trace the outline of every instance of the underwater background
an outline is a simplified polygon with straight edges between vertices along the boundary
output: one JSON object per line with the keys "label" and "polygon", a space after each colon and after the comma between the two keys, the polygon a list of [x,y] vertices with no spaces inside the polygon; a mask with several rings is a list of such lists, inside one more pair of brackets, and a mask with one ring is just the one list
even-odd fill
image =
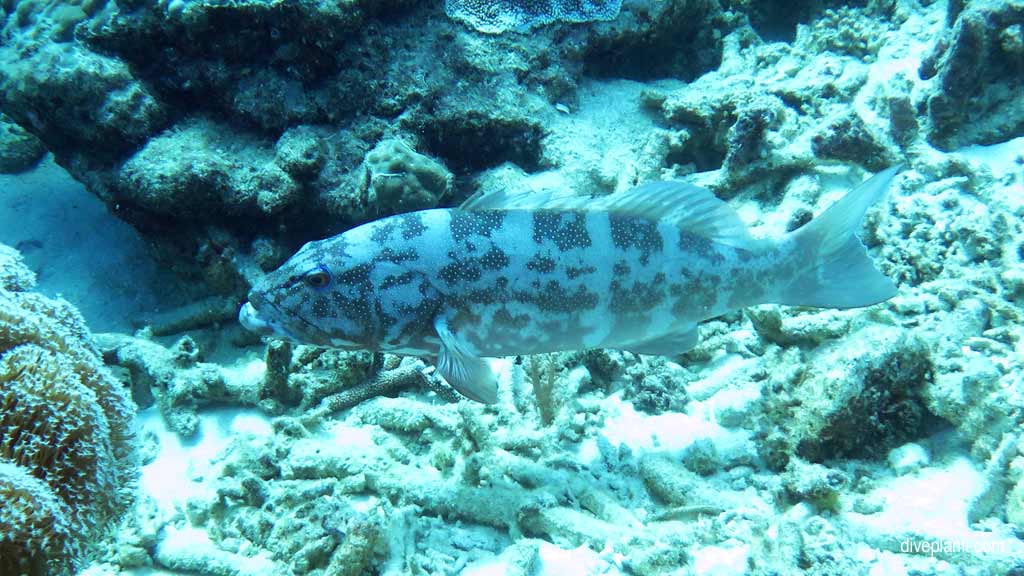
{"label": "underwater background", "polygon": [[[1024,4],[1019,0],[750,1],[746,0],[3,0],[0,4],[0,428],[0,575],[250,575],[467,574],[955,575],[1024,574]],[[886,199],[870,211],[860,234],[876,266],[898,285],[896,297],[868,308],[838,310],[759,305],[702,323],[697,348],[669,358],[602,349],[494,360],[500,399],[490,407],[464,400],[415,358],[323,349],[255,336],[236,322],[250,286],[305,244],[390,214],[456,205],[477,192],[554,191],[601,196],[651,181],[677,179],[705,186],[734,208],[757,236],[778,237],[801,226],[872,174],[902,164]]]}

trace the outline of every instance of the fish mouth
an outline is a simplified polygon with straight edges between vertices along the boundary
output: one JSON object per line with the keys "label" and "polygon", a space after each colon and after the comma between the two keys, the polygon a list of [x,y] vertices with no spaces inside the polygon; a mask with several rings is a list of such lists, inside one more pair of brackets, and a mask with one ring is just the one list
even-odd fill
{"label": "fish mouth", "polygon": [[260,317],[257,309],[253,306],[251,302],[246,302],[240,309],[238,317],[239,323],[246,329],[262,336],[270,336],[287,339],[297,342],[299,341],[293,333],[278,324]]}
{"label": "fish mouth", "polygon": [[239,312],[238,319],[241,325],[246,329],[261,335],[273,335],[276,331],[271,323],[259,317],[257,310],[250,302],[246,302],[241,308]]}

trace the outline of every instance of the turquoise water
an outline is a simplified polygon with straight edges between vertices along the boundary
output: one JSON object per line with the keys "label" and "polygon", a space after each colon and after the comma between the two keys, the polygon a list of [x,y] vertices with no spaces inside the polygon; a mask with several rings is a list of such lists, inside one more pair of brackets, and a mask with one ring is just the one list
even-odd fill
{"label": "turquoise water", "polygon": [[[495,574],[552,575],[1019,574],[1024,567],[1024,85],[1024,7],[1015,1],[929,2],[497,2],[360,0],[348,3],[179,0],[112,2],[53,1],[0,5],[0,165],[22,167],[0,177],[0,246],[0,293],[0,574],[174,575]],[[896,285],[868,307],[847,268],[823,266],[809,283],[801,249],[764,271],[751,254],[791,254],[786,240],[873,175],[901,167],[860,224],[833,215],[825,220],[855,229],[872,266]],[[408,218],[346,244],[347,256],[307,250],[273,276],[303,245],[399,214],[457,207],[468,198],[488,207],[546,210],[590,210],[584,230],[506,229],[446,212],[454,242],[438,250]],[[341,317],[353,309],[382,322],[371,348],[386,341],[387,305],[497,276],[523,293],[548,265],[555,273],[534,301],[494,284],[442,303],[462,312],[417,323],[430,350],[357,351]],[[622,276],[662,249],[612,228],[609,212],[679,225],[680,255],[664,265],[689,280],[661,309],[656,276],[626,283]],[[363,249],[384,250],[369,264],[393,271],[430,253],[437,277],[395,297],[369,272],[366,289],[334,290],[362,269],[345,265]],[[489,339],[514,338],[551,339],[610,343],[604,348],[475,360]],[[857,308],[807,307],[743,301],[752,278],[775,300],[796,303],[800,285],[847,295]],[[620,314],[603,340],[571,296],[577,288]],[[694,334],[654,334],[642,343],[621,335],[669,323],[679,309],[701,321]],[[660,208],[629,190],[667,179],[686,183],[652,189]],[[822,245],[859,256],[859,243],[823,234]],[[496,302],[512,321],[488,333]],[[514,273],[509,256],[531,251],[534,260]],[[326,325],[336,349],[309,345]],[[488,381],[483,388],[465,387],[465,373]],[[321,296],[293,307],[288,294]]]}

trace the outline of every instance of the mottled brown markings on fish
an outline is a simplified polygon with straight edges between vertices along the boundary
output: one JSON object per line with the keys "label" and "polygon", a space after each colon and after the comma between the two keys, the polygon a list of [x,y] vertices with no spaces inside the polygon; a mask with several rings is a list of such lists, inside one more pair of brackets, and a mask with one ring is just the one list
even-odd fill
{"label": "mottled brown markings on fish", "polygon": [[695,274],[684,270],[683,275],[688,277],[683,293],[673,302],[672,311],[677,318],[684,318],[688,315],[693,316],[700,316],[699,312],[695,315],[694,312],[709,310],[713,308],[717,302],[718,292],[721,286],[721,278],[716,274],[702,275]]}
{"label": "mottled brown markings on fish", "polygon": [[502,291],[494,286],[490,288],[482,288],[469,291],[465,296],[466,301],[476,304],[482,304],[486,305],[496,303],[500,301],[502,295]]}
{"label": "mottled brown markings on fish", "polygon": [[373,230],[370,236],[370,240],[375,243],[381,245],[386,244],[390,241],[392,234],[398,226],[394,219],[387,219],[374,224]]}
{"label": "mottled brown markings on fish", "polygon": [[374,259],[377,262],[385,262],[398,263],[415,260],[418,258],[418,251],[414,248],[407,248],[397,251],[387,246],[386,248],[382,249]]}
{"label": "mottled brown markings on fish", "polygon": [[610,213],[608,214],[611,238],[614,246],[624,250],[636,247],[640,252],[640,260],[642,265],[646,266],[652,253],[663,251],[663,242],[655,221],[633,216]]}
{"label": "mottled brown markings on fish", "polygon": [[400,286],[410,283],[416,276],[416,274],[412,272],[406,272],[396,275],[389,275],[384,278],[379,287],[380,290],[386,290],[393,287]]}
{"label": "mottled brown markings on fish", "polygon": [[517,314],[513,316],[506,306],[496,310],[492,318],[495,327],[500,329],[505,328],[518,331],[526,327],[530,324],[530,316],[527,314]]}
{"label": "mottled brown markings on fish", "polygon": [[543,274],[547,274],[553,272],[556,266],[556,262],[551,258],[537,254],[532,257],[527,263],[527,269]]}
{"label": "mottled brown markings on fish", "polygon": [[373,289],[370,279],[370,274],[373,268],[372,264],[366,263],[351,267],[337,275],[336,279],[339,285],[352,287],[352,297],[347,296],[337,289],[331,292],[332,302],[338,316],[352,320],[360,330],[360,334],[344,335],[348,339],[352,339],[364,345],[370,345],[374,341],[373,326],[373,311],[372,304],[377,302],[371,293]]}
{"label": "mottled brown markings on fish", "polygon": [[481,321],[481,316],[473,308],[455,303],[449,302],[448,308],[456,312],[451,318],[448,325],[452,332],[459,333],[463,331],[464,327],[469,326],[478,326]]}
{"label": "mottled brown markings on fish", "polygon": [[516,291],[512,294],[516,301],[536,305],[540,311],[563,313],[595,309],[599,300],[598,295],[582,286],[578,286],[573,290],[568,290],[557,281],[552,280],[542,285],[536,283],[536,292]]}
{"label": "mottled brown markings on fish", "polygon": [[419,237],[426,231],[426,227],[422,222],[422,216],[418,213],[408,213],[399,216],[399,223],[401,231],[401,235],[404,240],[410,240]]}
{"label": "mottled brown markings on fish", "polygon": [[261,293],[261,296],[271,302],[276,306],[280,307],[284,302],[292,298],[295,292],[294,288],[282,288],[281,290],[277,290],[269,293]]}
{"label": "mottled brown markings on fish", "polygon": [[536,244],[540,245],[546,240],[551,240],[559,250],[566,251],[576,248],[586,248],[591,246],[592,242],[586,227],[586,215],[582,212],[539,211],[534,213],[532,219],[533,239]]}
{"label": "mottled brown markings on fish", "polygon": [[565,272],[568,279],[573,280],[581,276],[594,273],[596,270],[595,266],[588,265],[579,267],[573,266],[566,266]]}
{"label": "mottled brown markings on fish", "polygon": [[[373,304],[379,324],[376,330],[367,330],[373,343],[376,344],[382,341],[384,336],[390,332],[390,329],[398,323],[397,318],[388,311],[384,310],[383,306],[379,299],[374,299]],[[373,349],[377,349],[375,345]]]}
{"label": "mottled brown markings on fish", "polygon": [[508,350],[514,350],[525,340],[530,340],[528,329],[531,325],[531,318],[529,314],[521,313],[513,315],[505,306],[496,310],[491,317],[490,325],[486,327],[486,339],[498,344]]}
{"label": "mottled brown markings on fish", "polygon": [[339,316],[351,320],[360,332],[352,334],[341,334],[342,337],[358,342],[363,345],[369,345],[373,342],[374,336],[372,329],[373,316],[371,303],[376,301],[370,296],[368,287],[360,293],[364,297],[349,298],[344,296],[339,292],[332,292],[333,305]]}
{"label": "mottled brown markings on fish", "polygon": [[318,296],[313,300],[312,307],[312,312],[314,317],[320,319],[328,317],[337,318],[337,310],[332,306],[327,298],[323,296]]}
{"label": "mottled brown markings on fish", "polygon": [[369,285],[370,281],[370,276],[373,266],[369,263],[363,263],[351,267],[337,275],[337,282],[349,285],[364,284]]}
{"label": "mottled brown markings on fish", "polygon": [[735,253],[738,261],[742,263],[746,263],[751,261],[755,259],[756,255],[753,251],[745,249],[739,248],[735,250]]}
{"label": "mottled brown markings on fish", "polygon": [[493,231],[501,227],[504,223],[505,213],[501,211],[475,211],[451,210],[449,226],[452,239],[457,244],[469,237],[475,235],[490,237]]}
{"label": "mottled brown markings on fish", "polygon": [[482,267],[487,270],[496,270],[504,268],[509,265],[509,259],[506,253],[494,246],[493,246],[484,254],[480,257],[479,262]]}
{"label": "mottled brown markings on fish", "polygon": [[436,297],[437,292],[426,280],[422,280],[418,288],[420,294],[423,298],[415,305],[402,304],[399,308],[399,312],[409,320],[400,330],[398,340],[403,342],[419,341],[424,336],[433,332],[433,321],[436,314],[441,305],[441,300]]}
{"label": "mottled brown markings on fish", "polygon": [[315,242],[311,250],[311,254],[303,260],[321,263],[325,261],[329,256],[334,259],[344,258],[348,257],[349,241],[345,239],[343,235],[338,235],[319,241]]}
{"label": "mottled brown markings on fish", "polygon": [[665,273],[657,273],[650,282],[635,281],[630,285],[625,285],[616,279],[611,282],[609,307],[610,311],[616,314],[625,315],[648,312],[659,305],[666,299],[668,287],[666,281]]}
{"label": "mottled brown markings on fish", "polygon": [[695,234],[686,230],[680,230],[678,246],[681,252],[694,254],[700,257],[708,259],[715,264],[719,264],[723,263],[725,259],[719,250],[715,250],[713,242],[708,238]]}
{"label": "mottled brown markings on fish", "polygon": [[437,276],[445,283],[450,286],[463,282],[473,282],[479,280],[483,274],[477,258],[467,258],[463,259],[457,259],[447,264],[440,269]]}
{"label": "mottled brown markings on fish", "polygon": [[769,286],[775,272],[771,270],[753,270],[741,268],[736,268],[729,272],[732,290],[728,302],[729,308],[738,308],[759,303],[764,297],[766,290],[766,286]]}

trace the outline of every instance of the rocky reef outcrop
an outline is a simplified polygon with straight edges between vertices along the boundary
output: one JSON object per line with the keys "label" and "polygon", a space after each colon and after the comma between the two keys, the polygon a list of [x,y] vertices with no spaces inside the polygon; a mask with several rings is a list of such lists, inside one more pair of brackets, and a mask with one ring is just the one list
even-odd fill
{"label": "rocky reef outcrop", "polygon": [[[712,2],[677,1],[625,6],[616,20],[585,27],[562,24],[537,29],[528,44],[518,34],[484,35],[445,15],[443,3],[408,0],[285,3],[250,0],[229,3],[205,1],[29,2],[6,11],[0,21],[0,110],[54,153],[56,160],[108,204],[112,212],[138,229],[178,271],[224,294],[243,294],[251,273],[273,267],[305,241],[322,237],[387,213],[453,203],[473,192],[476,173],[509,162],[531,173],[552,162],[545,154],[545,118],[558,114],[556,106],[573,106],[579,81],[585,74],[608,77],[624,73],[637,58],[653,67],[642,78],[679,74],[692,78],[719,64],[722,31],[735,24]],[[686,48],[693,43],[703,47],[696,56]]]}

